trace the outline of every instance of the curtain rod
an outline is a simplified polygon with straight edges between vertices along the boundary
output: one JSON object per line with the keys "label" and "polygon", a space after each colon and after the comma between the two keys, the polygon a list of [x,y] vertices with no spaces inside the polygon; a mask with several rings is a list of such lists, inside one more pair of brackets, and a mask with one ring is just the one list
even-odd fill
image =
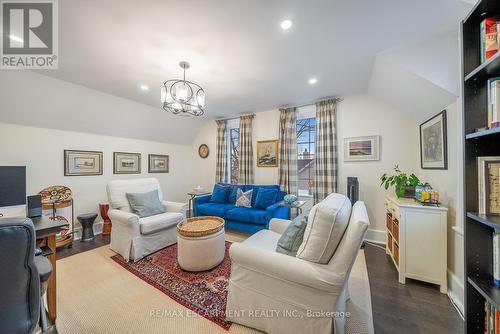
{"label": "curtain rod", "polygon": [[[298,105],[284,105],[279,107],[278,109],[283,108],[298,108],[313,105],[316,103],[324,101],[329,100],[343,101],[343,98],[337,97],[325,97],[327,98],[322,98],[311,102]],[[249,113],[247,114],[242,114],[235,117],[219,118],[215,119],[215,121],[222,120],[231,120],[238,119],[242,116],[254,116],[257,114],[253,113]]]}
{"label": "curtain rod", "polygon": [[337,97],[325,97],[327,98],[322,98],[311,102],[295,105],[284,105],[279,107],[280,109],[283,108],[299,108],[308,106],[316,104],[316,103],[325,101],[330,100],[334,100],[340,102],[344,100],[343,98]]}
{"label": "curtain rod", "polygon": [[215,121],[222,120],[231,120],[238,119],[243,116],[253,116],[257,115],[254,113],[248,113],[246,114],[242,114],[234,117],[220,118],[215,119]]}

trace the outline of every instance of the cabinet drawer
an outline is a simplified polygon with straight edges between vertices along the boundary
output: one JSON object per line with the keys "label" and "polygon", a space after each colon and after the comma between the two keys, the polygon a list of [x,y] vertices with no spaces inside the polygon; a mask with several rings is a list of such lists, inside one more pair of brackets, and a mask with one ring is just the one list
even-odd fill
{"label": "cabinet drawer", "polygon": [[387,246],[390,253],[392,253],[392,251],[393,241],[391,236],[388,232],[387,234]]}
{"label": "cabinet drawer", "polygon": [[387,212],[386,215],[386,226],[388,230],[392,233],[392,214],[389,212]]}
{"label": "cabinet drawer", "polygon": [[398,244],[399,242],[399,221],[396,219],[394,219],[392,223],[392,234],[394,239]]}
{"label": "cabinet drawer", "polygon": [[393,218],[400,219],[400,211],[398,206],[393,203],[390,203],[389,205],[389,209],[388,211],[392,214]]}
{"label": "cabinet drawer", "polygon": [[395,243],[393,241],[393,250],[392,252],[394,260],[399,267],[399,246]]}

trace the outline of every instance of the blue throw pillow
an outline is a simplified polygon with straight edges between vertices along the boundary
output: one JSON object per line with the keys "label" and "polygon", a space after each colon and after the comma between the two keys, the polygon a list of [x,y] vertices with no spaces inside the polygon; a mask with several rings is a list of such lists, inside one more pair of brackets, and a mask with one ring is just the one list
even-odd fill
{"label": "blue throw pillow", "polygon": [[294,219],[289,225],[281,236],[279,240],[277,245],[276,252],[292,256],[296,256],[298,250],[303,240],[305,229],[307,225],[308,216],[301,214]]}
{"label": "blue throw pillow", "polygon": [[227,203],[228,201],[228,197],[230,189],[230,186],[219,184],[215,184],[213,190],[211,197],[210,202],[221,203]]}
{"label": "blue throw pillow", "polygon": [[268,207],[275,203],[276,203],[276,199],[278,194],[278,190],[274,188],[263,188],[263,187],[258,189],[254,205],[254,208],[259,209],[265,210]]}
{"label": "blue throw pillow", "polygon": [[234,204],[235,204],[237,199],[237,195],[238,189],[241,189],[243,192],[244,190],[243,186],[234,185],[230,185],[231,188],[229,192],[228,202]]}

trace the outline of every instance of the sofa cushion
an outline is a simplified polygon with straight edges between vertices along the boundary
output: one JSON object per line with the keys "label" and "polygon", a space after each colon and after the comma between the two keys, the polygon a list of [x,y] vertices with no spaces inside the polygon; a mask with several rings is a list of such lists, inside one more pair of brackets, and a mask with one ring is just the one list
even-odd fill
{"label": "sofa cushion", "polygon": [[131,209],[133,213],[137,214],[140,218],[147,217],[164,213],[166,211],[159,199],[159,195],[158,190],[152,190],[152,191],[141,193],[126,193],[127,198]]}
{"label": "sofa cushion", "polygon": [[210,202],[215,203],[227,203],[230,189],[231,189],[230,186],[221,184],[215,184],[212,193],[211,197]]}
{"label": "sofa cushion", "polygon": [[266,223],[266,211],[252,208],[243,208],[237,207],[230,210],[226,213],[226,218],[237,221],[263,225]]}
{"label": "sofa cushion", "polygon": [[257,232],[253,234],[242,243],[249,246],[265,250],[272,252],[276,252],[276,248],[278,243],[278,241],[281,235],[273,231],[265,229]]}
{"label": "sofa cushion", "polygon": [[276,200],[279,190],[275,188],[266,188],[262,187],[258,189],[254,205],[255,208],[264,210],[268,207],[277,202],[276,201]]}
{"label": "sofa cushion", "polygon": [[154,233],[162,230],[176,225],[183,220],[184,215],[180,213],[170,212],[166,212],[161,214],[156,215],[142,218],[139,219],[139,223],[140,229],[141,234],[146,235]]}
{"label": "sofa cushion", "polygon": [[235,205],[238,207],[252,208],[251,203],[253,190],[252,189],[246,192],[243,192],[239,187],[237,190],[237,199]]}
{"label": "sofa cushion", "polygon": [[269,189],[277,189],[275,190],[279,191],[279,185],[245,185],[245,187],[244,191],[249,191],[247,190],[253,189],[252,203],[252,207],[255,207],[255,203],[258,191],[260,188]]}
{"label": "sofa cushion", "polygon": [[305,230],[307,223],[307,216],[302,214],[294,219],[292,223],[290,223],[281,236],[279,240],[277,245],[276,252],[277,252],[295,257],[299,248],[302,243]]}
{"label": "sofa cushion", "polygon": [[229,203],[235,204],[237,199],[237,193],[238,189],[242,189],[240,190],[244,191],[244,186],[242,185],[230,185],[231,189],[229,193],[228,200]]}
{"label": "sofa cushion", "polygon": [[198,205],[196,209],[197,211],[197,215],[216,216],[223,218],[225,218],[226,214],[227,211],[232,209],[235,208],[234,204],[226,203],[216,203],[208,202],[210,203],[206,203]]}
{"label": "sofa cushion", "polygon": [[351,207],[350,201],[345,195],[333,193],[312,208],[308,217],[308,223],[304,235],[303,241],[297,253],[297,257],[308,261],[323,264],[328,263],[339,244],[347,227],[350,215]]}
{"label": "sofa cushion", "polygon": [[164,201],[163,196],[158,180],[154,178],[143,178],[139,179],[133,179],[113,180],[108,183],[106,188],[111,208],[123,210],[126,208],[130,212],[129,202],[126,196],[126,193],[141,193],[148,192],[154,190],[158,190],[158,196],[160,201]]}

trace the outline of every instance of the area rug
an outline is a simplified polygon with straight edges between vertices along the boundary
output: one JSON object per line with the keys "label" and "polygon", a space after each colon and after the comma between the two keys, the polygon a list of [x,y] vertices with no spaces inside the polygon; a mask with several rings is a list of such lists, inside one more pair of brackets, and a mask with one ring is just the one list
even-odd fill
{"label": "area rug", "polygon": [[[57,261],[57,329],[59,334],[177,334],[185,333],[210,334],[255,334],[262,333],[254,329],[233,323],[228,331],[220,326],[180,304],[126,269],[110,258],[116,254],[106,246],[61,259]],[[374,334],[369,283],[365,260],[364,251],[360,250],[349,279],[349,286],[351,297],[347,304],[347,309],[351,314],[346,323],[346,334]],[[226,233],[226,239],[235,242],[244,240],[246,236],[236,236],[232,233]]]}
{"label": "area rug", "polygon": [[154,253],[134,263],[132,262],[127,263],[120,255],[115,255],[110,257],[116,262],[135,275],[164,293],[182,305],[213,322],[227,330],[230,328],[232,323],[225,321],[225,313],[227,298],[227,290],[229,283],[231,264],[229,253],[230,242],[226,241],[225,257],[222,263],[213,269],[208,271],[196,272],[189,272],[185,271],[178,265],[177,258],[177,243]]}

